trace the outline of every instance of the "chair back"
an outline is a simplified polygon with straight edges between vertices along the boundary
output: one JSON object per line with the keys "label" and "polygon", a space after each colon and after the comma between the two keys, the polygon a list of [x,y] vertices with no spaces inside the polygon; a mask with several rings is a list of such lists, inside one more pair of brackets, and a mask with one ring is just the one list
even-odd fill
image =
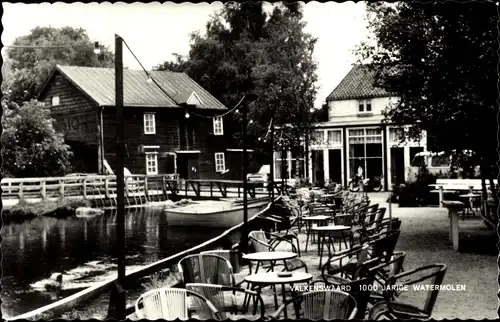
{"label": "chair back", "polygon": [[[226,319],[228,318],[226,314],[227,311],[238,313],[238,303],[235,294],[237,292],[249,295],[258,301],[260,308],[259,314],[261,319],[265,318],[265,307],[261,296],[255,292],[240,288],[226,287],[226,286],[210,284],[193,283],[186,284],[186,289],[187,289],[202,295],[210,301],[220,313],[222,319]],[[244,311],[243,303],[240,311]],[[206,310],[206,308],[199,307],[200,310]],[[200,304],[198,301],[196,304]]]}
{"label": "chair back", "polygon": [[234,249],[230,250],[220,249],[216,249],[218,250],[213,250],[203,251],[199,253],[202,254],[216,255],[224,258],[228,260],[232,266],[233,270],[233,273],[239,273],[240,271],[240,267],[238,255],[238,250]]}
{"label": "chair back", "polygon": [[[329,284],[338,284],[334,281],[341,279],[345,280],[345,276],[349,276],[350,278],[355,279],[360,275],[362,271],[363,263],[367,260],[369,245],[357,245],[349,249],[333,253],[326,262],[321,269],[322,273],[322,277],[325,282]],[[350,263],[352,265],[345,265]]]}
{"label": "chair back", "polygon": [[[419,309],[426,315],[430,317],[431,315],[439,293],[440,286],[442,283],[447,268],[445,264],[431,264],[409,271],[403,272],[392,277],[388,280],[386,290],[384,294],[387,300],[392,295],[390,290],[393,285],[398,285],[399,288],[406,286],[406,287],[402,293],[405,293],[398,297],[398,302],[403,302]],[[390,310],[392,311],[391,300],[388,304]],[[427,288],[426,285],[435,286]],[[416,284],[421,284],[418,289]],[[422,291],[427,290],[427,293]]]}
{"label": "chair back", "polygon": [[302,300],[303,314],[302,319],[318,320],[321,319],[327,320],[348,319],[354,319],[357,313],[357,304],[355,299],[350,294],[341,291],[327,290],[323,290],[321,291],[314,291],[305,293],[299,296]]}
{"label": "chair back", "polygon": [[383,207],[378,209],[377,209],[375,217],[373,221],[379,221],[383,219],[384,219],[385,214],[387,210],[387,208]]}
{"label": "chair back", "polygon": [[257,231],[251,231],[249,234],[249,239],[251,242],[255,250],[255,252],[267,252],[271,250],[271,247],[268,239],[265,232],[261,230]]}
{"label": "chair back", "polygon": [[183,284],[188,283],[202,283],[217,284],[229,286],[234,286],[235,282],[231,263],[225,258],[217,255],[209,254],[196,254],[187,256],[181,259],[178,264],[178,269],[181,274]]}
{"label": "chair back", "polygon": [[355,317],[360,320],[365,320],[365,316],[370,298],[371,293],[373,289],[373,284],[375,279],[373,275],[369,277],[361,278],[351,281],[343,283],[341,284],[345,287],[348,287],[349,291],[347,292],[356,299],[357,307],[357,313]]}
{"label": "chair back", "polygon": [[380,258],[383,263],[390,260],[392,256],[398,240],[400,234],[400,230],[392,230],[388,231],[381,232],[377,234],[368,236],[363,236],[362,244],[367,243],[370,247],[370,258]]}
{"label": "chair back", "polygon": [[157,320],[158,319],[173,320],[180,319],[185,320],[190,318],[188,311],[189,307],[187,298],[188,294],[191,298],[199,300],[198,306],[203,309],[195,311],[199,319],[221,319],[219,312],[208,299],[194,292],[185,289],[171,288],[161,288],[159,289],[151,290],[141,295],[135,304],[135,312],[139,319]]}
{"label": "chair back", "polygon": [[[379,204],[375,204],[368,206],[366,210],[365,223],[366,224],[370,224],[374,222],[378,213],[379,210]],[[381,209],[386,209],[384,208],[380,208]]]}

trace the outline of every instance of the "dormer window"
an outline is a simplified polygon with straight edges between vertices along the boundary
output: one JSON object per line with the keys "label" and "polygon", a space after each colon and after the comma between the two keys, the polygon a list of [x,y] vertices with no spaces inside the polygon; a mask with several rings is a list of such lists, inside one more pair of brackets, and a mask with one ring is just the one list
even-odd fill
{"label": "dormer window", "polygon": [[358,111],[361,112],[370,112],[372,111],[372,107],[371,100],[359,100],[358,103]]}
{"label": "dormer window", "polygon": [[213,127],[214,135],[223,135],[223,120],[221,116],[219,116],[213,118]]}
{"label": "dormer window", "polygon": [[54,96],[53,98],[52,96],[52,106],[56,106],[60,105],[60,98],[58,96]]}
{"label": "dormer window", "polygon": [[144,134],[148,135],[152,134],[156,134],[155,118],[155,114],[153,113],[145,113],[144,116]]}

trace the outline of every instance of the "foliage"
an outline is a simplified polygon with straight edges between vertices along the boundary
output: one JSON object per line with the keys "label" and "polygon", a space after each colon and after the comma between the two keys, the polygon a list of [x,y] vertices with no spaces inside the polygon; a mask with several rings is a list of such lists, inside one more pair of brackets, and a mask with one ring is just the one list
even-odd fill
{"label": "foliage", "polygon": [[[85,30],[81,28],[76,29],[69,27],[58,28],[37,26],[27,35],[16,38],[12,45],[17,46],[40,46],[46,48],[18,48],[12,47],[6,49],[6,63],[2,68],[4,79],[2,86],[2,91],[5,95],[3,99],[13,106],[19,106],[24,102],[35,98],[43,85],[50,75],[56,64],[67,65],[97,67],[110,67],[113,63],[113,55],[107,48],[101,47],[101,52],[98,56],[94,52],[94,42],[90,40]],[[46,46],[64,46],[60,48],[49,48]],[[67,48],[68,43],[75,45]]]}
{"label": "foliage", "polygon": [[479,159],[486,164],[480,168],[487,175],[493,175],[491,170],[497,159],[497,73],[497,11],[494,3],[480,2],[470,2],[464,3],[448,1],[449,2],[400,2],[391,4],[380,2],[368,4],[369,24],[374,36],[376,45],[364,44],[359,48],[360,58],[371,60],[371,66],[377,71],[376,84],[397,96],[401,99],[386,111],[386,119],[397,125],[411,124],[411,128],[407,135],[418,139],[422,130],[426,130],[429,150],[461,154],[455,151],[473,150],[477,158],[472,162],[479,165]]}
{"label": "foliage", "polygon": [[29,219],[40,216],[49,216],[64,217],[75,214],[75,210],[80,207],[90,207],[91,205],[90,200],[78,199],[70,199],[63,198],[53,201],[45,200],[40,202],[30,203],[23,199],[20,200],[19,203],[11,207],[4,208],[3,215],[4,220],[20,220]]}
{"label": "foliage", "polygon": [[64,144],[63,135],[55,131],[53,124],[54,120],[50,117],[50,113],[43,105],[34,100],[29,102],[24,103],[18,110],[8,117],[4,117],[2,121],[3,128],[2,141],[3,146],[2,151],[3,164],[2,169],[2,175],[5,177],[34,177],[57,176],[71,172],[70,159],[73,155],[68,146]]}
{"label": "foliage", "polygon": [[[316,40],[311,35],[304,32],[305,23],[302,19],[300,4],[275,4],[271,14],[264,12],[262,3],[254,2],[228,3],[207,23],[205,36],[198,32],[191,34],[191,49],[188,57],[184,58],[177,55],[175,62],[167,62],[156,66],[161,70],[184,71],[229,108],[236,105],[243,95],[247,96],[248,112],[248,145],[257,151],[269,151],[271,147],[268,135],[271,119],[277,127],[288,122],[296,126],[287,129],[284,135],[276,138],[289,147],[297,144],[297,132],[305,132],[310,121],[309,111],[313,105],[316,92],[316,62],[311,58]],[[226,117],[225,125],[235,136],[236,143],[241,143],[242,116],[240,107],[239,112]]]}

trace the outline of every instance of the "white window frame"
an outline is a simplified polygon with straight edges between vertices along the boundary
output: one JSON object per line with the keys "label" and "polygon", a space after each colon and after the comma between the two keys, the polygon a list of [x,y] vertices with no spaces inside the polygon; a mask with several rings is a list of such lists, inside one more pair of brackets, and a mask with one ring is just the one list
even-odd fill
{"label": "white window frame", "polygon": [[[158,173],[158,153],[154,152],[146,152],[146,175],[157,175]],[[153,163],[152,167],[151,165],[152,170],[150,172],[149,162],[152,161]]]}
{"label": "white window frame", "polygon": [[60,100],[59,96],[55,96],[53,97],[52,98],[52,106],[59,106],[60,104]]}
{"label": "white window frame", "polygon": [[[358,112],[361,113],[369,113],[373,112],[372,101],[371,99],[364,99],[358,101]],[[370,110],[367,110],[367,107],[370,106]],[[362,111],[361,109],[361,105],[363,109]]]}
{"label": "white window frame", "polygon": [[215,163],[215,171],[218,172],[222,172],[226,170],[225,163],[225,153],[221,152],[216,152],[218,153],[214,153]]}
{"label": "white window frame", "polygon": [[[143,120],[144,118],[144,134],[147,135],[152,135],[156,134],[155,113],[144,113]],[[148,125],[148,121],[152,123],[151,124],[149,127]],[[149,118],[151,115],[151,119],[148,120],[148,116]]]}
{"label": "white window frame", "polygon": [[[342,141],[342,130],[340,129],[327,129],[326,133],[327,141],[328,146],[341,146],[343,142]],[[338,133],[339,135],[340,140],[337,142],[330,140],[330,133]]]}
{"label": "white window frame", "polygon": [[214,135],[222,135],[224,134],[223,127],[223,120],[222,116],[218,116],[213,118],[213,129]]}

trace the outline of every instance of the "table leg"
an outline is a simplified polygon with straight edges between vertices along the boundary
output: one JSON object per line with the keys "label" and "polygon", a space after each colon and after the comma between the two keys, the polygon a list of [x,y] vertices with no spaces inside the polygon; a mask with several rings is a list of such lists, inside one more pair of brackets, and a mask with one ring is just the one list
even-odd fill
{"label": "table leg", "polygon": [[455,209],[449,209],[450,221],[450,241],[452,242],[454,251],[458,251],[459,249],[459,215],[457,210]]}
{"label": "table leg", "polygon": [[341,231],[342,238],[344,242],[344,244],[346,247],[347,250],[349,248],[347,244],[347,240],[346,240],[347,238],[345,234],[344,235],[344,231]]}
{"label": "table leg", "polygon": [[[286,301],[285,284],[282,284],[282,293],[283,303],[287,302]],[[287,319],[287,309],[286,306],[283,312],[284,314],[284,318]]]}
{"label": "table leg", "polygon": [[322,260],[324,244],[324,234],[319,232],[318,233],[318,252],[320,259],[319,264],[319,268],[323,267],[322,266]]}
{"label": "table leg", "polygon": [[306,236],[307,234],[306,241],[305,252],[307,252],[309,240],[309,238],[311,227],[309,222],[307,222],[306,225],[307,226],[306,229]]}
{"label": "table leg", "polygon": [[[293,301],[294,311],[295,311],[296,319],[300,319],[300,307],[296,301]],[[291,289],[291,293],[292,299],[295,299],[298,295],[296,291],[294,290],[293,285],[294,284],[290,284]]]}

